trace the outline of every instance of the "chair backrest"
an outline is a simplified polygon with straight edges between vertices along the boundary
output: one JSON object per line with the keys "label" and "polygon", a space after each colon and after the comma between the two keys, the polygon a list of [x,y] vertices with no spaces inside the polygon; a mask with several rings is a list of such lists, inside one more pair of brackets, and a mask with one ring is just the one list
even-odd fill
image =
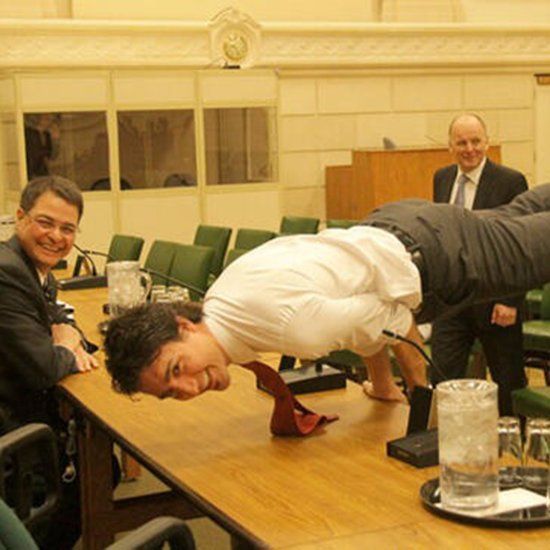
{"label": "chair backrest", "polygon": [[276,232],[265,230],[241,228],[237,232],[234,249],[246,250],[250,250],[272,239],[276,236]]}
{"label": "chair backrest", "polygon": [[[53,512],[57,506],[61,490],[56,437],[51,428],[44,424],[27,424],[0,437],[0,496],[30,532],[39,527]],[[39,479],[44,497],[39,503],[35,502],[30,479]]]}
{"label": "chair backrest", "polygon": [[282,235],[299,234],[312,234],[317,233],[320,221],[318,218],[288,216],[284,216],[281,221],[280,232]]}
{"label": "chair backrest", "polygon": [[224,258],[227,250],[232,230],[231,228],[225,227],[205,225],[199,225],[196,232],[193,243],[195,245],[208,246],[213,248],[214,252],[214,256],[211,268],[211,272],[214,276],[218,276],[222,270]]}
{"label": "chair backrest", "polygon": [[108,547],[106,550],[128,550],[165,548],[164,542],[172,550],[195,550],[196,546],[191,529],[181,519],[172,517],[158,517],[148,522]]}
{"label": "chair backrest", "polygon": [[550,282],[543,286],[542,300],[540,306],[540,318],[543,320],[550,320]]}
{"label": "chair backrest", "polygon": [[342,219],[327,219],[326,224],[326,228],[339,228],[346,229],[359,224],[360,222],[356,220]]}
{"label": "chair backrest", "polygon": [[9,506],[0,498],[0,548],[10,550],[22,549],[29,550],[38,550],[38,546],[27,530],[24,525]]}
{"label": "chair backrest", "polygon": [[134,236],[116,234],[112,237],[108,253],[108,261],[137,261],[140,257],[144,242],[143,238]]}
{"label": "chair backrest", "polygon": [[250,250],[235,248],[230,250],[229,250],[227,254],[225,263],[224,268],[231,264],[234,261],[247,252]]}
{"label": "chair backrest", "polygon": [[[190,285],[205,292],[207,288],[209,275],[211,272],[211,267],[214,256],[214,249],[210,247],[195,245],[175,244],[175,252],[172,264],[170,269],[169,276],[180,281],[185,285]],[[193,300],[197,300],[202,297],[191,289],[190,294]]]}
{"label": "chair backrest", "polygon": [[151,276],[153,285],[167,284],[167,280],[159,275],[156,275],[154,272],[168,276],[170,272],[176,249],[176,243],[168,241],[159,240],[155,240],[152,245],[146,258],[144,268],[152,271]]}

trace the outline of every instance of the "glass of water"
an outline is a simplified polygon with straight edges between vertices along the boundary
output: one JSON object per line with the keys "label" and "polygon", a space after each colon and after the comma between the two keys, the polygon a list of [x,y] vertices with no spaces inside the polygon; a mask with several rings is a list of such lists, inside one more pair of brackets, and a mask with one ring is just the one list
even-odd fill
{"label": "glass of water", "polygon": [[473,379],[447,380],[436,387],[437,399],[441,503],[443,507],[466,510],[492,507],[498,503],[498,446],[497,423],[498,416],[497,397],[497,385],[489,381]]}
{"label": "glass of water", "polygon": [[186,302],[190,301],[190,297],[188,289],[180,286],[170,286],[167,290],[171,302],[183,301]]}
{"label": "glass of water", "polygon": [[506,487],[517,486],[522,480],[520,469],[523,457],[521,431],[520,423],[518,418],[506,416],[498,419],[499,459],[499,483],[500,487]]}
{"label": "glass of water", "polygon": [[524,454],[524,470],[523,483],[526,488],[535,490],[549,498],[549,487],[550,481],[549,477],[550,459],[550,419],[535,418],[528,420],[526,428],[526,440]]}

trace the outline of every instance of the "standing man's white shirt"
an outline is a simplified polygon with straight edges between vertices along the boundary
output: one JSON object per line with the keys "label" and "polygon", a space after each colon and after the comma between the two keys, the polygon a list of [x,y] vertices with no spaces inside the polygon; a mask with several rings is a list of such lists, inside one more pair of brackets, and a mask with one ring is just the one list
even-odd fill
{"label": "standing man's white shirt", "polygon": [[487,157],[484,157],[481,163],[474,169],[464,173],[459,166],[457,172],[457,174],[453,186],[449,203],[454,205],[458,189],[458,182],[462,174],[464,174],[468,177],[468,181],[465,184],[464,209],[472,210],[481,175],[486,163]]}
{"label": "standing man's white shirt", "polygon": [[381,330],[388,329],[405,335],[412,324],[412,312],[421,302],[420,276],[403,244],[389,232],[368,226],[357,226],[350,229],[328,229],[316,235],[300,235],[277,238],[245,254],[226,269],[209,290],[204,302],[204,321],[234,363],[244,363],[257,358],[258,352],[274,351],[287,355],[303,358],[316,358],[338,349],[350,349],[364,356],[375,354],[386,342]]}

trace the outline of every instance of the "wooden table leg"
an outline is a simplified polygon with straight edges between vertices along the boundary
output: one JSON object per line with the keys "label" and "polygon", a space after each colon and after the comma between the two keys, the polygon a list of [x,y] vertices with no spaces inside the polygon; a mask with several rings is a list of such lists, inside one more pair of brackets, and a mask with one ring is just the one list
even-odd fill
{"label": "wooden table leg", "polygon": [[153,518],[164,515],[170,515],[184,519],[203,517],[202,513],[194,507],[183,497],[170,491],[163,493],[114,501],[113,496],[112,456],[113,442],[110,436],[100,428],[85,418],[83,422],[83,429],[79,430],[79,457],[81,500],[82,534],[83,549],[88,550],[103,549],[112,543],[117,532],[132,530]]}
{"label": "wooden table leg", "polygon": [[112,441],[105,432],[95,428],[89,421],[85,419],[83,429],[79,434],[79,455],[81,502],[82,532],[83,545],[86,550],[103,549],[114,541],[114,533],[110,532],[103,523],[102,518],[113,513],[112,458]]}

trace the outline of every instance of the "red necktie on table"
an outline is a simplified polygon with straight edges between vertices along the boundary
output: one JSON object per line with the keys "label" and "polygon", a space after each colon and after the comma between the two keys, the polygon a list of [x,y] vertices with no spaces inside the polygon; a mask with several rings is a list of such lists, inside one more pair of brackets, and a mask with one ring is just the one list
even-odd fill
{"label": "red necktie on table", "polygon": [[312,432],[317,426],[321,426],[338,419],[338,415],[320,415],[304,407],[294,396],[278,372],[264,363],[256,361],[240,365],[254,372],[261,384],[272,393],[275,399],[275,405],[270,424],[271,432],[275,435],[305,436]]}

